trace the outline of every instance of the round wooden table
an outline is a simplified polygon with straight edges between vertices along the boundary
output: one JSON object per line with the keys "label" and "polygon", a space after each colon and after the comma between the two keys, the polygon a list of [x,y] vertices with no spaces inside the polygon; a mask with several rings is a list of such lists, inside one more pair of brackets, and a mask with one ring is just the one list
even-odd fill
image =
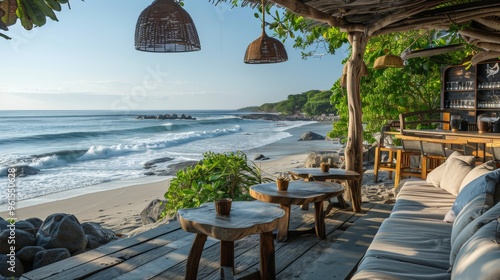
{"label": "round wooden table", "polygon": [[[323,172],[318,168],[298,168],[289,170],[289,173],[293,176],[304,178],[305,181],[315,181],[338,180],[344,180],[347,182],[346,199],[351,200],[352,204],[353,211],[357,212],[361,212],[361,183],[354,184],[362,178],[360,174],[356,172],[342,169],[330,168],[328,172]],[[339,202],[341,205],[346,203],[345,202],[342,197],[339,197]]]}
{"label": "round wooden table", "polygon": [[326,239],[326,232],[324,219],[325,215],[323,209],[323,202],[333,197],[341,195],[344,191],[342,186],[336,183],[318,182],[291,181],[287,191],[279,191],[275,182],[255,185],[250,188],[250,195],[255,198],[264,202],[280,204],[285,213],[284,217],[280,221],[278,231],[278,241],[284,241],[288,238],[290,217],[291,205],[299,205],[311,203],[315,203],[315,230],[318,237],[322,239]]}
{"label": "round wooden table", "polygon": [[183,230],[197,234],[187,260],[185,279],[196,279],[197,277],[199,263],[207,236],[210,236],[221,241],[221,253],[220,264],[222,268],[231,267],[234,274],[234,241],[245,237],[252,234],[260,234],[260,279],[275,279],[275,255],[272,231],[278,228],[278,222],[280,218],[284,216],[285,212],[281,209],[275,206],[257,201],[233,201],[230,215],[226,216],[219,215],[215,213],[215,207],[213,202],[205,203],[198,208],[182,209],[178,210],[177,214],[178,220]]}

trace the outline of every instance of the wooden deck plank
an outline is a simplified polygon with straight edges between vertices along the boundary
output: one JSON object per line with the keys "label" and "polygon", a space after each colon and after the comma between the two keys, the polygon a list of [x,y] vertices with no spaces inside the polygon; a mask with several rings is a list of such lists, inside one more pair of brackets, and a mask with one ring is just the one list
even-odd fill
{"label": "wooden deck plank", "polygon": [[[275,242],[276,258],[276,272],[277,274],[291,263],[302,256],[308,249],[316,244],[321,242],[327,244],[318,238],[315,233],[308,233],[310,234],[301,235],[290,238],[287,242]],[[258,239],[252,244],[252,250],[249,250],[242,255],[236,256],[235,263],[237,264],[235,278],[245,277],[245,275],[250,275],[259,269],[260,262],[259,255],[259,244]],[[333,233],[339,227],[349,220],[355,213],[348,211],[336,211],[329,217],[335,217],[325,220],[327,232],[327,235]],[[299,224],[297,225],[310,227],[314,225],[313,215],[309,215],[308,224],[297,223]],[[216,274],[211,274],[206,279],[214,280],[218,278]],[[303,213],[305,211],[298,209]],[[309,212],[313,212],[313,210],[308,210]]]}
{"label": "wooden deck plank", "polygon": [[[355,216],[361,216],[345,232],[340,235],[334,243],[321,253],[319,257],[312,262],[306,265],[294,264],[294,266],[303,266],[301,270],[294,269],[294,279],[348,279],[351,274],[365,253],[380,225],[383,220],[389,216],[392,206],[380,204],[375,204],[372,208],[365,212]],[[313,254],[315,250],[311,250],[306,254]],[[279,279],[286,279],[280,275]]]}
{"label": "wooden deck plank", "polygon": [[[329,246],[328,240],[320,240],[313,232],[312,234],[297,236],[284,243],[279,243],[276,247],[276,269],[277,277],[279,277],[281,271],[282,271],[288,267],[298,259],[302,258],[304,254],[319,243],[325,246]],[[325,220],[327,232],[328,237],[329,236],[345,223],[347,223],[355,213],[348,211],[336,211]],[[259,267],[259,259],[255,258],[253,266],[249,267],[242,272],[242,275],[249,274]],[[292,279],[293,277],[281,278],[282,279]]]}
{"label": "wooden deck plank", "polygon": [[[129,259],[135,256],[144,254],[157,247],[162,246],[176,250],[183,247],[190,247],[191,240],[188,235],[186,239],[177,240],[173,240],[171,236],[169,237],[164,235],[158,237],[125,249],[99,259],[89,262],[87,262],[73,269],[62,272],[52,277],[44,278],[48,280],[69,279],[78,279],[90,276],[98,272],[103,271],[120,264]],[[109,262],[103,262],[109,258]],[[179,232],[183,232],[180,229]],[[113,262],[110,260],[116,260]],[[131,268],[127,270],[133,269]]]}
{"label": "wooden deck plank", "polygon": [[[114,261],[117,259],[108,259],[107,255],[121,251],[129,247],[137,245],[142,243],[147,242],[167,233],[181,229],[178,223],[169,223],[145,232],[133,237],[128,238],[115,241],[104,246],[98,248],[72,257],[60,262],[42,267],[34,271],[23,274],[23,278],[27,280],[50,279],[51,276],[56,275],[65,271],[71,270],[89,262],[101,260],[102,258],[103,263],[108,263],[112,260]],[[94,267],[95,272],[103,268],[99,265],[98,267]]]}
{"label": "wooden deck plank", "polygon": [[[146,279],[150,279],[164,271],[186,260],[192,245],[192,241],[196,235],[192,234],[187,237],[191,240],[188,243],[176,250],[152,261],[145,264],[135,269],[114,279],[121,280],[129,280]],[[220,242],[212,238],[208,238],[204,245],[204,250],[211,247],[213,247]]]}
{"label": "wooden deck plank", "polygon": [[[259,260],[259,235],[252,235],[235,242],[235,278],[244,271],[254,266],[258,268]],[[200,263],[198,274],[198,279],[220,279],[219,263],[220,257],[220,249],[215,247],[204,251]],[[294,228],[301,227],[312,227],[314,224],[314,217],[313,210],[304,211],[298,206],[293,206],[290,226]],[[185,271],[185,262],[183,262],[157,276],[152,279],[184,279],[177,275],[184,275]]]}
{"label": "wooden deck plank", "polygon": [[[137,254],[128,256],[131,258],[119,264],[97,273],[87,278],[89,280],[101,280],[114,279],[127,272],[156,259],[192,242],[192,234],[186,232],[179,229],[178,231],[163,235],[154,240],[156,247],[146,253]],[[143,250],[134,250],[137,252],[147,252]],[[127,249],[129,250],[133,250],[132,248]],[[143,245],[148,243],[144,243]]]}

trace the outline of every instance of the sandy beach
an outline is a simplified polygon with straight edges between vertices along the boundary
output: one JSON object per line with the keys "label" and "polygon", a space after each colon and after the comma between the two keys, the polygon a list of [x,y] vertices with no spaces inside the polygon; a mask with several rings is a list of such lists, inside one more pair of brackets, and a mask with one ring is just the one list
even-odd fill
{"label": "sandy beach", "polygon": [[[85,194],[77,193],[65,198],[63,194],[52,202],[39,201],[39,204],[31,205],[22,201],[18,203],[14,218],[22,220],[32,217],[44,219],[52,213],[67,213],[75,215],[80,222],[95,222],[118,233],[127,235],[131,231],[141,227],[140,213],[153,199],[162,199],[168,188],[169,177],[151,176],[142,179],[113,182],[113,184],[121,184],[119,188]],[[261,161],[254,161],[262,170],[264,174],[270,177],[274,177],[281,173],[293,168],[303,167],[310,152],[330,150],[334,150],[340,148],[329,141],[298,141],[296,135],[292,137],[246,153],[251,161],[254,156],[260,154],[270,157],[270,159]],[[373,183],[373,169],[368,166],[367,170],[364,175],[363,188],[363,201],[390,202],[392,195],[392,181],[382,175],[378,183]],[[0,212],[1,217],[8,218],[7,212]],[[49,201],[50,197],[45,199]]]}

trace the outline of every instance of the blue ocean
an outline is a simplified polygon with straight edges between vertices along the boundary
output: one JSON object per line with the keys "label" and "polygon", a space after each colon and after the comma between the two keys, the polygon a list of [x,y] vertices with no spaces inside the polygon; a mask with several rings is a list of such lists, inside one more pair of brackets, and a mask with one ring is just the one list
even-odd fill
{"label": "blue ocean", "polygon": [[[272,121],[243,119],[238,116],[243,113],[234,111],[160,111],[140,111],[123,113],[106,111],[0,111],[0,178],[6,178],[8,167],[25,165],[39,170],[38,174],[17,178],[17,200],[26,200],[55,193],[92,186],[107,182],[145,177],[146,170],[143,165],[148,161],[168,157],[172,160],[156,164],[155,168],[166,169],[169,165],[192,160],[199,160],[206,151],[222,152],[239,150],[246,151],[254,150],[292,136],[289,131],[294,128],[311,125],[315,122],[301,121]],[[166,114],[190,115],[194,119],[136,119],[140,115],[157,115]],[[7,204],[7,179],[0,180],[0,206]]]}

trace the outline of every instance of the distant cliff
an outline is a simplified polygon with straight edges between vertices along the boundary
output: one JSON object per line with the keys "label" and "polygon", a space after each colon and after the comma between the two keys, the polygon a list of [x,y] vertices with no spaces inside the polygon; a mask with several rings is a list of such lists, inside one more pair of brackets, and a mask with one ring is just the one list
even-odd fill
{"label": "distant cliff", "polygon": [[330,98],[333,93],[329,90],[322,91],[318,90],[312,90],[299,94],[288,95],[288,99],[274,103],[266,103],[259,106],[252,106],[239,109],[239,111],[262,113],[280,113],[281,115],[292,116],[307,116],[308,118],[318,116],[323,116],[336,115],[336,111],[334,107],[330,102]]}

